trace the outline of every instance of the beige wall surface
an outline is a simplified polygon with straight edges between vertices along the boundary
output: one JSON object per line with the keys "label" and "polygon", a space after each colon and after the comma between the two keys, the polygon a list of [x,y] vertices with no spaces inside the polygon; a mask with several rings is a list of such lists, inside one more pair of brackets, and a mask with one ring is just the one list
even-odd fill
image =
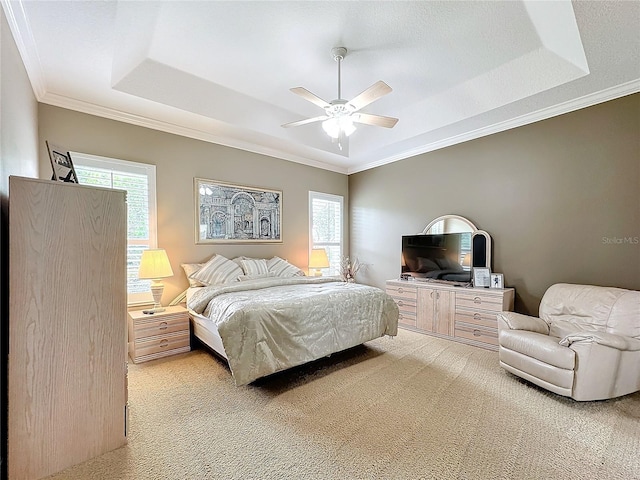
{"label": "beige wall surface", "polygon": [[1,49],[0,62],[0,193],[4,201],[8,194],[8,175],[17,175],[34,178],[38,176],[37,141],[38,124],[37,113],[37,103],[28,77],[6,19],[4,11],[0,8],[0,45]]}
{"label": "beige wall surface", "polygon": [[505,285],[516,287],[516,311],[536,314],[544,291],[552,284],[560,282],[604,285],[640,289],[640,93],[563,115],[349,176],[351,239],[350,252],[370,265],[358,280],[382,287],[386,279],[397,278],[400,271],[401,235],[420,233],[428,222],[443,214],[463,215],[493,236],[493,271],[505,274]]}
{"label": "beige wall surface", "polygon": [[[77,152],[156,165],[158,220],[158,246],[166,249],[174,272],[174,277],[166,279],[163,303],[167,303],[188,286],[181,264],[205,261],[215,252],[230,258],[240,255],[265,258],[277,255],[306,270],[308,251],[308,200],[309,190],[345,196],[345,212],[348,208],[348,179],[345,175],[248,152],[76,112],[61,108],[41,104],[39,108],[40,150],[41,177],[46,178],[51,172],[45,144],[45,140]],[[195,245],[194,177],[218,180],[236,184],[282,190],[282,244]],[[348,232],[345,236],[345,246],[349,243]],[[349,225],[345,217],[345,233]]]}
{"label": "beige wall surface", "polygon": [[8,306],[9,302],[8,277],[9,246],[8,239],[8,176],[13,175],[37,177],[38,171],[37,146],[37,103],[28,77],[2,8],[0,8],[0,213],[0,338],[0,433],[3,439],[0,449],[0,478],[6,478],[6,432],[7,378]]}

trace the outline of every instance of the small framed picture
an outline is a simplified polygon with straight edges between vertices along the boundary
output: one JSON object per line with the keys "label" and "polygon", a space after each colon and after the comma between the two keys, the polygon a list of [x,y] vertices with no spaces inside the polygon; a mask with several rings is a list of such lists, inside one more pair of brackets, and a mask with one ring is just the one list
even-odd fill
{"label": "small framed picture", "polygon": [[473,283],[474,287],[483,287],[487,288],[490,287],[490,282],[491,278],[490,269],[488,268],[482,268],[474,267],[473,270]]}
{"label": "small framed picture", "polygon": [[46,141],[53,172],[52,180],[64,182],[79,183],[77,177],[70,155],[67,150],[56,146]]}
{"label": "small framed picture", "polygon": [[494,274],[491,274],[491,283],[490,287],[492,288],[503,289],[504,287],[504,278],[503,274],[496,273],[492,273]]}

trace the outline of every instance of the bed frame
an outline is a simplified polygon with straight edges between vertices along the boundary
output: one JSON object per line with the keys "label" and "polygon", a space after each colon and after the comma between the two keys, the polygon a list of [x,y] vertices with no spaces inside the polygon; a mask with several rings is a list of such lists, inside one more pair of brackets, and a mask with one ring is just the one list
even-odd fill
{"label": "bed frame", "polygon": [[[227,360],[228,358],[223,345],[222,340],[218,332],[215,324],[209,320],[193,311],[189,309],[189,314],[193,330],[194,336],[220,356]],[[206,322],[209,326],[209,328],[203,326],[199,321]]]}

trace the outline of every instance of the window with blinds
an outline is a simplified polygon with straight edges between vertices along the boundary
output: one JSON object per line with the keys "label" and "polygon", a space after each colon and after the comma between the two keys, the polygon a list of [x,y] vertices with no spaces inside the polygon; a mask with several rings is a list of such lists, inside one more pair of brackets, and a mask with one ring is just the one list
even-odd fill
{"label": "window with blinds", "polygon": [[156,248],[156,202],[155,179],[155,166],[151,165],[72,152],[71,154],[79,183],[93,186],[125,190],[127,194],[128,222],[127,277],[128,300],[130,304],[145,302],[150,300],[150,280],[138,280],[138,270],[143,249]]}
{"label": "window with blinds", "polygon": [[339,275],[341,258],[343,254],[343,197],[336,195],[310,191],[309,194],[310,216],[310,250],[314,248],[323,248],[326,250],[330,265],[328,269],[323,269],[323,275]]}

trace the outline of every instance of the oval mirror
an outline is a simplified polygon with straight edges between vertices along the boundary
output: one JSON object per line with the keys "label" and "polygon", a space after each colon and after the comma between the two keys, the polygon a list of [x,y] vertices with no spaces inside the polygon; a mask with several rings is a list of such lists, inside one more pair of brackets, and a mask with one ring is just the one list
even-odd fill
{"label": "oval mirror", "polygon": [[426,226],[422,233],[427,234],[464,233],[468,232],[472,233],[472,247],[473,253],[472,258],[472,267],[482,267],[491,268],[491,257],[492,245],[491,237],[486,231],[480,230],[469,220],[463,216],[449,214],[441,216],[435,219]]}
{"label": "oval mirror", "polygon": [[427,234],[456,233],[463,233],[467,232],[474,233],[479,229],[469,220],[459,215],[443,215],[430,222],[425,228],[422,233]]}

